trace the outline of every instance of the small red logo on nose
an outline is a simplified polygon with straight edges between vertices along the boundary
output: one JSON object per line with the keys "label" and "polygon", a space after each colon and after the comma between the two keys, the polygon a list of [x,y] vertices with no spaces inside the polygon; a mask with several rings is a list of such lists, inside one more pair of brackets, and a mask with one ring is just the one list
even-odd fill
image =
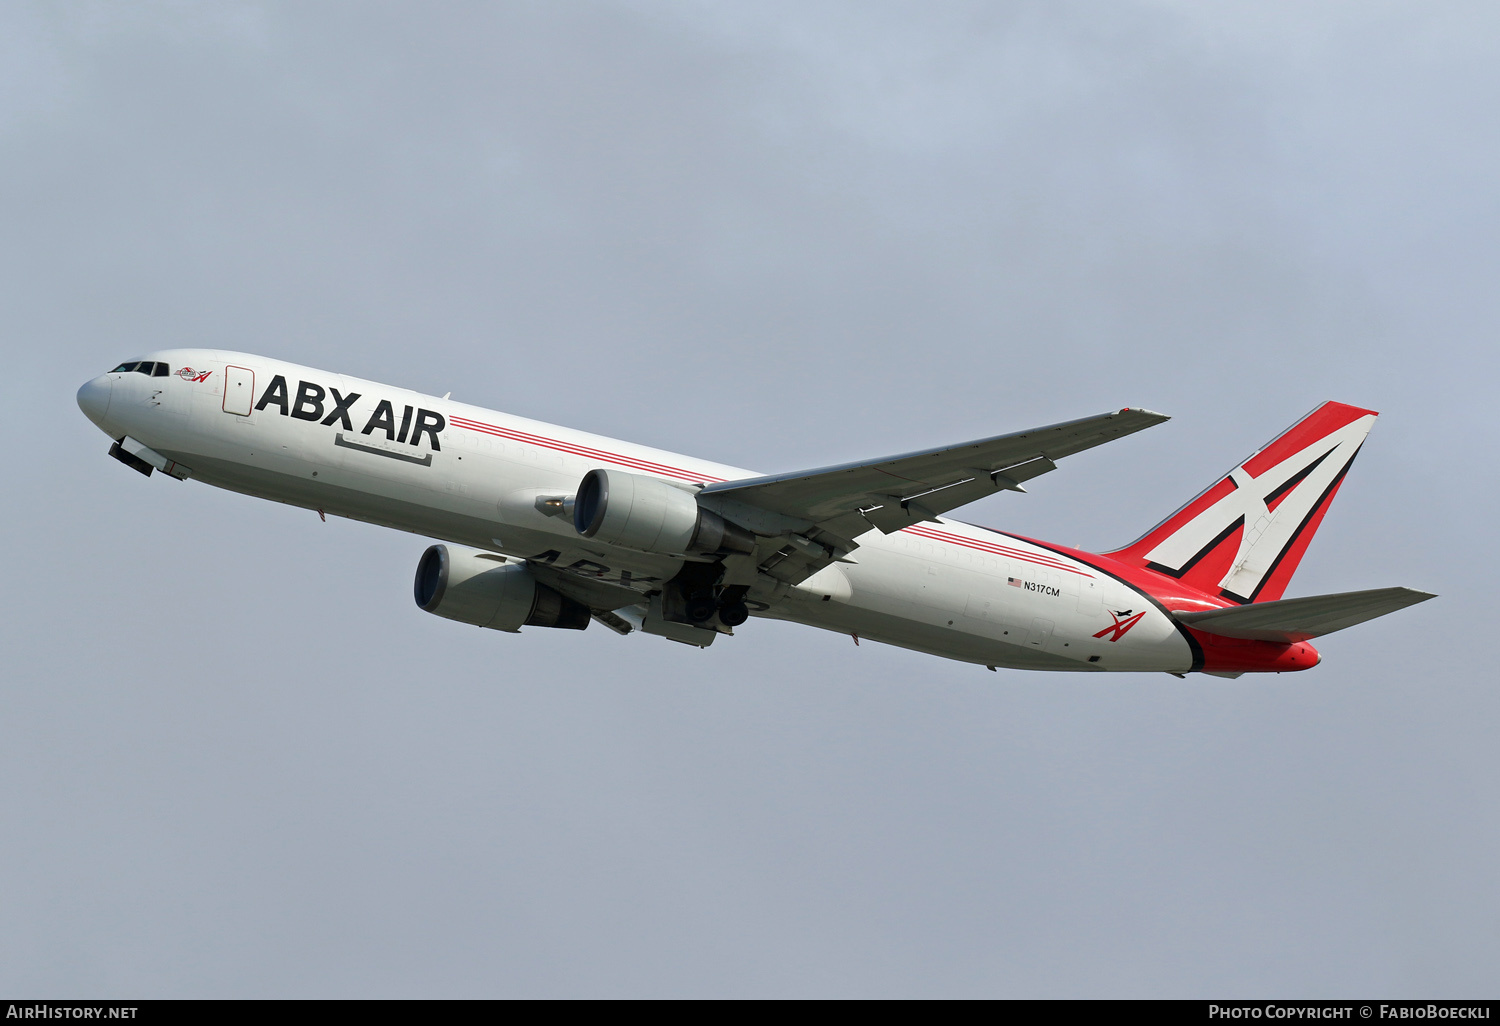
{"label": "small red logo on nose", "polygon": [[204,382],[211,375],[212,371],[196,371],[190,367],[183,367],[176,372],[176,376],[186,381],[198,383]]}
{"label": "small red logo on nose", "polygon": [[1111,635],[1108,640],[1115,643],[1145,616],[1146,609],[1133,615],[1131,610],[1117,611],[1106,610],[1115,622],[1092,636],[1096,638],[1102,638],[1107,634]]}

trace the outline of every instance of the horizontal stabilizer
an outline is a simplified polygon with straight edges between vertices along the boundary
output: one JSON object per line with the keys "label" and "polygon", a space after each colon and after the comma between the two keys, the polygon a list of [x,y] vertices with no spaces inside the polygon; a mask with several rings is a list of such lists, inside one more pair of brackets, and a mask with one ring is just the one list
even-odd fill
{"label": "horizontal stabilizer", "polygon": [[1232,638],[1281,642],[1298,642],[1334,632],[1436,597],[1432,594],[1401,587],[1272,601],[1198,612],[1173,612],[1177,620],[1199,631]]}

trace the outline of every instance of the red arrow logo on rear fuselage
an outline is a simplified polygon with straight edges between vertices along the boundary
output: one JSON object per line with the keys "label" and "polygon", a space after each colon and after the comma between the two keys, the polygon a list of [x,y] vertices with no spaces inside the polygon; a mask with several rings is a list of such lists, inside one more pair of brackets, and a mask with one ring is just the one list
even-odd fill
{"label": "red arrow logo on rear fuselage", "polygon": [[1145,616],[1145,610],[1132,616],[1130,610],[1118,612],[1107,610],[1115,622],[1092,636],[1096,638],[1103,638],[1107,633],[1112,636],[1108,639],[1112,642],[1116,642]]}

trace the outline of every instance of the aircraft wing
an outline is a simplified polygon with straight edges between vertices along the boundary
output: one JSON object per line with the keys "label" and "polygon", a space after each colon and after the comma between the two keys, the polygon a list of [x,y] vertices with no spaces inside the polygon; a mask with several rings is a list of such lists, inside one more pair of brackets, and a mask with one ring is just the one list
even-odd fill
{"label": "aircraft wing", "polygon": [[1168,420],[1165,415],[1138,409],[1124,409],[1117,412],[931,450],[808,471],[710,485],[700,493],[701,498],[725,498],[816,524],[859,513],[873,526],[888,534],[1003,489],[1023,491],[1021,482],[1055,469],[1056,460]]}
{"label": "aircraft wing", "polygon": [[833,560],[845,558],[856,546],[853,540],[873,527],[889,534],[1001,490],[1023,491],[1022,482],[1056,469],[1056,460],[1168,420],[1164,414],[1128,408],[1111,413],[925,451],[807,471],[712,484],[698,493],[699,503],[765,537],[785,537],[789,546],[779,554],[794,563],[775,575],[795,583]]}

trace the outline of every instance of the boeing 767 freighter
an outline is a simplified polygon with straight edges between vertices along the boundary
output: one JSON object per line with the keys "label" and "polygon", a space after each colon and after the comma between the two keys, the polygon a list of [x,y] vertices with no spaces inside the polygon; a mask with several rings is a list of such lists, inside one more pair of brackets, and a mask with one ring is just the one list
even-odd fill
{"label": "boeing 767 freighter", "polygon": [[110,455],[148,476],[156,472],[438,539],[418,560],[414,591],[419,608],[464,623],[513,633],[526,626],[585,630],[594,621],[623,635],[638,631],[704,648],[756,616],[782,619],[979,665],[1041,670],[1201,672],[1221,676],[1309,669],[1321,660],[1309,640],[1433,597],[1404,587],[1287,599],[1281,596],[1378,414],[1337,402],[1324,403],[1134,543],[1097,555],[952,520],[943,514],[997,491],[1016,491],[1075,453],[1164,422],[1164,415],[1133,408],[936,449],[801,472],[768,476],[264,357],[213,350],[171,350],[130,360],[81,386],[77,403],[112,440]]}

